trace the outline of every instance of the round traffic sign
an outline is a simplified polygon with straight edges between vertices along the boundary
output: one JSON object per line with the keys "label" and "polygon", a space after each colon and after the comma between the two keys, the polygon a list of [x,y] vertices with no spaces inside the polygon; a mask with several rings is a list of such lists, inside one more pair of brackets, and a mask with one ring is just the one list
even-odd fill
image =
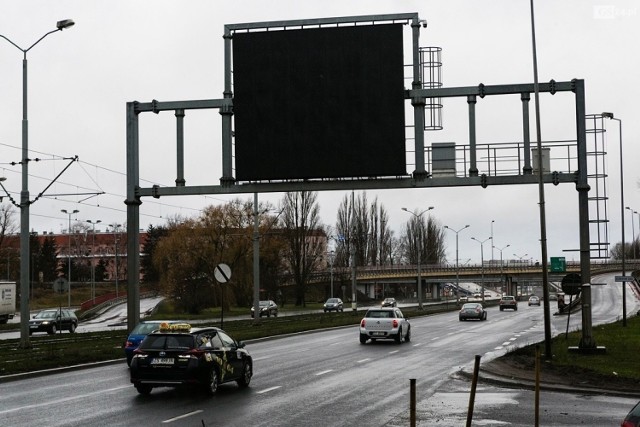
{"label": "round traffic sign", "polygon": [[68,290],[68,282],[66,278],[60,277],[56,279],[55,279],[53,283],[53,288],[54,292],[58,293],[62,293]]}
{"label": "round traffic sign", "polygon": [[576,273],[570,273],[563,277],[561,284],[562,289],[565,294],[570,295],[578,295],[581,291],[582,282],[580,274]]}
{"label": "round traffic sign", "polygon": [[225,283],[229,281],[231,277],[231,270],[229,266],[223,263],[221,263],[216,266],[214,273],[214,276],[218,282],[223,283]]}

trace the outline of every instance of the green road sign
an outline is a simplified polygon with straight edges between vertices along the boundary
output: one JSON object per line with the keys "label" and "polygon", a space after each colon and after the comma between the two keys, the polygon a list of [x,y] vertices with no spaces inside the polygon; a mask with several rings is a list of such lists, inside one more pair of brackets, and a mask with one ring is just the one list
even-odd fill
{"label": "green road sign", "polygon": [[566,271],[566,262],[565,257],[551,257],[550,271],[553,272],[562,273]]}

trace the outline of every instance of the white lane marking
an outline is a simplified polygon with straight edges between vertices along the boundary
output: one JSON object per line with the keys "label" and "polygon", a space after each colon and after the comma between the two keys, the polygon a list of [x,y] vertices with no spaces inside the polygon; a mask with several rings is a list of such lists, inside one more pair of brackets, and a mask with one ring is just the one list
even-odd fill
{"label": "white lane marking", "polygon": [[514,341],[518,338],[516,337],[512,337],[514,338],[510,338],[509,341]]}
{"label": "white lane marking", "polygon": [[0,414],[4,414],[19,411],[25,409],[31,409],[51,405],[57,405],[61,403],[70,402],[70,401],[83,399],[88,396],[98,395],[127,388],[131,388],[131,385],[126,385],[113,388],[102,390],[97,391],[89,393],[84,393],[78,396],[68,397],[55,400],[50,400],[37,404],[29,405],[21,407],[18,407],[6,410],[1,410]]}
{"label": "white lane marking", "polygon": [[281,388],[281,386],[275,386],[257,392],[257,394],[261,394],[275,390]]}
{"label": "white lane marking", "polygon": [[172,422],[186,418],[197,414],[203,412],[203,410],[198,410],[188,413],[169,419],[162,421],[163,424]]}
{"label": "white lane marking", "polygon": [[370,358],[367,358],[359,360],[355,363],[363,363],[370,360]]}
{"label": "white lane marking", "polygon": [[504,342],[500,345],[505,346],[507,346],[512,343],[509,341],[505,341],[507,342]]}
{"label": "white lane marking", "polygon": [[395,351],[391,351],[387,354],[393,354],[399,352],[399,350],[393,350]]}
{"label": "white lane marking", "polygon": [[421,343],[416,343],[418,344],[414,344],[413,347],[417,347],[423,344]]}
{"label": "white lane marking", "polygon": [[435,337],[431,339],[432,341],[435,340],[439,339],[441,337]]}
{"label": "white lane marking", "polygon": [[327,369],[329,370],[322,371],[315,374],[316,376],[320,376],[331,372],[334,370],[332,369]]}

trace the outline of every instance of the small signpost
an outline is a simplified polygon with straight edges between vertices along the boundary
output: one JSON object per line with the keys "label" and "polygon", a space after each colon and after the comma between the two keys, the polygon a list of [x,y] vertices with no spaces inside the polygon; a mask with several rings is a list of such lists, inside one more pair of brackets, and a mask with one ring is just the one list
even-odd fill
{"label": "small signpost", "polygon": [[[221,284],[227,283],[231,277],[231,269],[227,264],[221,263],[216,266],[214,273],[214,278]],[[224,329],[224,286],[222,286],[221,295],[221,329]]]}
{"label": "small signpost", "polygon": [[615,282],[632,282],[634,281],[634,277],[630,276],[615,276]]}

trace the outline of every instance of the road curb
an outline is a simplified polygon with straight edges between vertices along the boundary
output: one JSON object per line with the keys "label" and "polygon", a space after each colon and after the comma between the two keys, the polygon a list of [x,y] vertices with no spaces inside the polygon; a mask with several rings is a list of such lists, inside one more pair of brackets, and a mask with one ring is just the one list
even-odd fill
{"label": "road curb", "polygon": [[[578,393],[594,395],[605,395],[630,398],[640,398],[640,391],[618,390],[605,389],[594,387],[544,382],[540,382],[539,385],[540,390],[568,393],[574,394]],[[535,390],[535,381],[525,378],[510,376],[505,376],[497,374],[481,367],[478,378],[479,381],[488,384],[496,385],[501,387],[518,389]],[[463,368],[454,374],[469,380],[473,378],[473,372],[467,368]]]}
{"label": "road curb", "polygon": [[0,384],[15,381],[55,374],[69,371],[93,368],[96,367],[116,364],[121,363],[126,367],[126,358],[119,359],[116,359],[91,363],[74,365],[56,368],[28,372],[8,375],[0,376]]}

